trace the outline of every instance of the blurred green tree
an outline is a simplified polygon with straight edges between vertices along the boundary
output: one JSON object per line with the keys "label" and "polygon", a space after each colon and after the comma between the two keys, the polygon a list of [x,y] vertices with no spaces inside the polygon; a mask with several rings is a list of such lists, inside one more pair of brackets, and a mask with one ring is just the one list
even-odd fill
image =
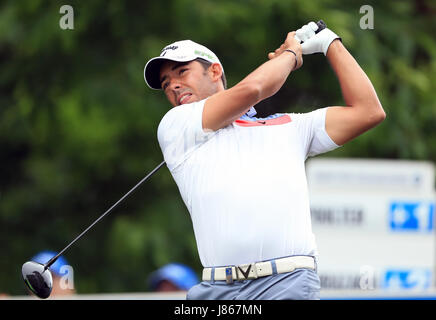
{"label": "blurred green tree", "polygon": [[[157,125],[169,107],[163,95],[146,88],[142,74],[145,61],[158,54],[163,46],[176,40],[191,39],[210,47],[222,60],[230,87],[267,59],[267,54],[281,44],[287,33],[312,20],[322,19],[338,34],[373,82],[388,117],[382,125],[326,156],[436,160],[436,110],[434,96],[436,89],[436,41],[431,31],[436,29],[435,6],[431,0],[383,2],[367,1],[374,9],[374,29],[363,30],[359,26],[361,2],[340,0],[321,1],[253,0],[169,0],[164,3],[157,1],[69,1],[74,10],[74,30],[60,29],[60,4],[56,1],[26,0],[10,1],[0,3],[0,137],[1,155],[0,178],[0,238],[2,257],[0,261],[0,292],[24,294],[24,288],[19,275],[21,264],[42,249],[59,250],[162,160],[156,136]],[[189,215],[168,170],[164,168],[65,255],[74,269],[78,293],[142,291],[147,290],[146,275],[164,263],[178,261],[201,270]],[[343,104],[339,86],[324,56],[306,56],[303,68],[291,76],[281,91],[257,106],[260,115],[282,112],[306,112],[322,106]]]}

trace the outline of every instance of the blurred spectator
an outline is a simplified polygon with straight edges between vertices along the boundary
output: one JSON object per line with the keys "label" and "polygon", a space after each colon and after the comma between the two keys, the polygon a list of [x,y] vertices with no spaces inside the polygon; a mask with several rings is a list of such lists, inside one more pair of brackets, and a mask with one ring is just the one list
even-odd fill
{"label": "blurred spectator", "polygon": [[[50,297],[57,296],[67,295],[71,295],[76,293],[74,287],[74,279],[72,267],[68,263],[66,259],[62,256],[60,256],[55,263],[50,266],[50,270],[52,275],[53,282],[53,286],[52,291]],[[51,251],[43,251],[31,258],[31,261],[37,262],[43,264],[47,263],[47,262],[58,253]]]}
{"label": "blurred spectator", "polygon": [[162,267],[155,271],[150,275],[149,280],[150,286],[153,291],[167,292],[174,291],[186,291],[199,282],[196,273],[189,267],[185,265],[178,263],[171,263]]}

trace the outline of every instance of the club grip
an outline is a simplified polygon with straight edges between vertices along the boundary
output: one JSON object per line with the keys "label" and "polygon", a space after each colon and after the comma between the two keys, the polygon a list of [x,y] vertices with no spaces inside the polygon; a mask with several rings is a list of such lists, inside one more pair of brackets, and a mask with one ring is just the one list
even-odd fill
{"label": "club grip", "polygon": [[[323,20],[319,20],[316,24],[318,27],[318,28],[315,32],[316,35],[318,33],[327,27]],[[296,35],[295,34],[295,39],[296,39],[301,43],[305,42],[301,40],[300,40],[298,36]]]}
{"label": "club grip", "polygon": [[320,20],[316,23],[318,27],[317,31],[314,32],[317,33],[318,33],[327,27],[323,20]]}

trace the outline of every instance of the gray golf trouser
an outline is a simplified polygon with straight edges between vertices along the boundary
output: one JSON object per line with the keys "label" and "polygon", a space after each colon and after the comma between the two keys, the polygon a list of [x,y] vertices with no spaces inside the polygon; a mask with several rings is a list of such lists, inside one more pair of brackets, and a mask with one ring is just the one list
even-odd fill
{"label": "gray golf trouser", "polygon": [[251,280],[237,281],[227,285],[226,281],[203,281],[190,289],[187,294],[187,300],[313,300],[320,299],[320,280],[315,270],[308,269],[297,269],[292,272],[272,275]]}

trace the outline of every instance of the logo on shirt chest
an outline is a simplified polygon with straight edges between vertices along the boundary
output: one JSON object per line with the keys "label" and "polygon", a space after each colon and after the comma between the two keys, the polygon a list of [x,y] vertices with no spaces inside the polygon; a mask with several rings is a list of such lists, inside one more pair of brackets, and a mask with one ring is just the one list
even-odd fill
{"label": "logo on shirt chest", "polygon": [[239,126],[246,127],[263,126],[280,125],[288,123],[292,121],[290,116],[288,115],[283,115],[278,117],[270,119],[262,119],[250,121],[238,119],[234,123]]}

